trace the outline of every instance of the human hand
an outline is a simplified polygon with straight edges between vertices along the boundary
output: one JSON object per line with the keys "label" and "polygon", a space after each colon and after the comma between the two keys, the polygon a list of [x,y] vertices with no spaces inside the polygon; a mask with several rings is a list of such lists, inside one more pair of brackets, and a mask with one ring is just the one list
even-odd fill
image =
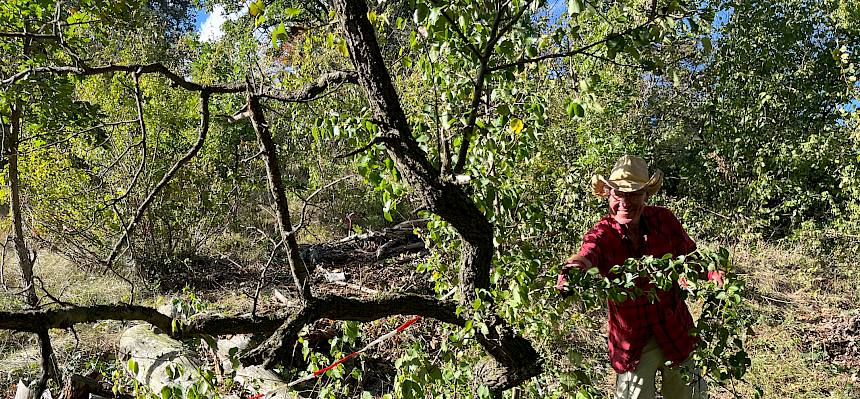
{"label": "human hand", "polygon": [[557,280],[555,288],[563,298],[571,295],[567,274],[571,266],[566,264],[562,266],[557,277]]}

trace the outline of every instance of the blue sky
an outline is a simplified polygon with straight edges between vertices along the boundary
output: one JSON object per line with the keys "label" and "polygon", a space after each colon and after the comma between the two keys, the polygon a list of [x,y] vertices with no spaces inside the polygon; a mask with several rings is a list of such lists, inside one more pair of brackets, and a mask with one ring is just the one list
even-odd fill
{"label": "blue sky", "polygon": [[215,41],[223,35],[221,28],[222,24],[228,20],[235,20],[247,12],[247,4],[236,13],[226,13],[223,7],[219,5],[215,5],[210,13],[203,9],[198,9],[195,13],[195,29],[200,35],[200,40],[210,42]]}
{"label": "blue sky", "polygon": [[208,18],[209,14],[205,9],[198,9],[195,15],[195,31],[199,31],[204,21]]}

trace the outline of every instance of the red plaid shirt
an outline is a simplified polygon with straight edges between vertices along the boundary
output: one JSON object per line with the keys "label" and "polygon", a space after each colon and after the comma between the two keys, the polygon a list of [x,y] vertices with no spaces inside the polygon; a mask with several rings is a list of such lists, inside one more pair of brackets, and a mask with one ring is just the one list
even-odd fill
{"label": "red plaid shirt", "polygon": [[[661,348],[667,359],[676,364],[687,359],[697,340],[689,334],[694,322],[685,303],[680,297],[677,282],[671,291],[658,290],[658,301],[652,304],[646,294],[622,302],[608,301],[608,339],[609,357],[614,369],[619,373],[635,370],[641,356],[642,350],[649,338],[653,337]],[[627,236],[627,229],[614,220],[611,215],[604,216],[584,237],[579,255],[589,260],[603,275],[607,275],[611,266],[623,264],[626,259],[651,255],[659,258],[668,253],[676,256],[689,254],[697,248],[672,212],[665,208],[653,206],[645,206],[640,221],[640,229],[645,238],[640,248],[634,248],[634,244]],[[638,287],[648,290],[654,287],[646,278],[636,282]]]}

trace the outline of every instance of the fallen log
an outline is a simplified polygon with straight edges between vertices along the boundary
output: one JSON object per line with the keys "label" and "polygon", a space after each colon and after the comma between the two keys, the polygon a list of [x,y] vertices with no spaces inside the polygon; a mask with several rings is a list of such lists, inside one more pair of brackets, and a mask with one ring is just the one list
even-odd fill
{"label": "fallen log", "polygon": [[205,380],[201,373],[202,365],[195,355],[184,349],[182,343],[171,338],[166,335],[157,333],[148,325],[142,324],[127,329],[121,336],[119,349],[124,360],[129,360],[126,364],[127,371],[139,382],[158,394],[165,388],[171,389],[178,388],[184,393],[194,386]]}
{"label": "fallen log", "polygon": [[[181,342],[154,330],[149,326],[142,324],[126,330],[120,339],[120,352],[128,359],[134,360],[136,370],[130,369],[127,363],[126,368],[136,379],[158,395],[164,388],[181,391],[183,395],[190,389],[195,389],[202,394],[207,392],[209,397],[217,389],[215,381],[207,380],[204,371],[203,362],[193,353],[184,348]],[[267,399],[283,399],[299,397],[295,392],[288,392],[285,380],[276,373],[259,366],[243,367],[231,359],[230,352],[233,347],[237,352],[247,347],[251,341],[245,336],[238,336],[231,339],[219,340],[217,344],[218,359],[225,373],[235,373],[234,381],[244,390],[254,395],[265,394]],[[240,399],[237,394],[227,394],[220,397],[230,399]],[[176,370],[183,370],[180,374]]]}
{"label": "fallen log", "polygon": [[237,335],[227,339],[222,339],[217,341],[217,353],[223,369],[225,373],[235,372],[234,380],[244,389],[254,394],[266,394],[265,399],[280,398],[295,398],[299,395],[289,391],[286,381],[278,374],[261,366],[257,365],[242,367],[236,357],[238,353],[248,349],[251,345],[251,337],[247,335]]}
{"label": "fallen log", "polygon": [[426,226],[428,220],[423,219],[403,222],[392,227],[385,228],[380,231],[375,231],[349,236],[337,241],[306,245],[301,247],[301,256],[305,262],[314,265],[324,264],[335,265],[347,262],[374,263],[389,257],[406,252],[417,252],[425,249],[425,243],[421,238],[414,234],[414,230]]}

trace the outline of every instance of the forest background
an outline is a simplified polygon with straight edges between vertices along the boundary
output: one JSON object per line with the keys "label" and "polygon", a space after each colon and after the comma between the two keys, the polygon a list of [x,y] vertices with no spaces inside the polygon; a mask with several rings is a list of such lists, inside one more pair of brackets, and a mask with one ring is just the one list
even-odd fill
{"label": "forest background", "polygon": [[[11,395],[19,378],[57,389],[70,374],[102,375],[122,392],[142,395],[117,344],[131,320],[146,320],[179,339],[250,331],[268,321],[285,322],[279,337],[304,349],[301,357],[285,362],[284,345],[269,339],[241,361],[267,364],[289,379],[305,375],[382,334],[414,314],[429,317],[389,343],[295,391],[310,397],[466,397],[470,396],[603,397],[613,380],[605,353],[605,300],[621,282],[578,276],[574,297],[562,300],[552,288],[561,261],[578,248],[582,234],[605,213],[605,204],[590,193],[590,176],[606,172],[621,154],[641,155],[667,176],[653,203],[671,208],[714,265],[731,270],[725,287],[700,282],[689,300],[707,340],[696,352],[716,397],[850,398],[859,396],[860,279],[854,265],[860,253],[860,109],[860,3],[854,0],[668,1],[331,1],[6,0],[0,7],[0,123],[3,127],[3,199],[8,212],[0,297],[0,385]],[[409,230],[424,244],[417,253],[367,260],[367,252],[381,253],[384,243],[363,244],[335,262],[314,264],[307,254],[349,236],[363,240],[400,222],[418,220]],[[149,314],[130,316],[131,305],[152,309],[166,302],[185,312],[187,327],[177,328]],[[202,39],[193,24],[199,11],[215,9],[228,14],[219,35]],[[237,388],[220,378],[208,393],[167,392],[186,397],[224,395]],[[354,293],[320,276],[345,270]],[[322,329],[331,332],[321,345],[308,337]],[[236,320],[248,322],[238,330],[224,326]]]}

